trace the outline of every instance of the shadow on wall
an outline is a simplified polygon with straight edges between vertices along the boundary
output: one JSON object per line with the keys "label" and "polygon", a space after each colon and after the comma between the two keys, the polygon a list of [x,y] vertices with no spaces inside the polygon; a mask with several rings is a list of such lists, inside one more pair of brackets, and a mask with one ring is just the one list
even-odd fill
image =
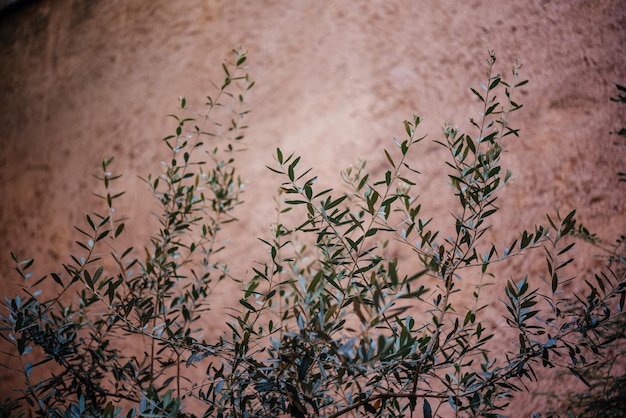
{"label": "shadow on wall", "polygon": [[0,16],[16,11],[20,8],[39,1],[37,0],[0,0]]}

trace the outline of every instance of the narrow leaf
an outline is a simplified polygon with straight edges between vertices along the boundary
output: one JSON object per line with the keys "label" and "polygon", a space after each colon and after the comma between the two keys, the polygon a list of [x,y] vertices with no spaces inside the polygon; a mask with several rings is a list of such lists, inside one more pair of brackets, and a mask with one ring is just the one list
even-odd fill
{"label": "narrow leaf", "polygon": [[397,168],[396,167],[390,155],[386,149],[385,148],[384,152],[387,158],[387,159],[393,168]]}

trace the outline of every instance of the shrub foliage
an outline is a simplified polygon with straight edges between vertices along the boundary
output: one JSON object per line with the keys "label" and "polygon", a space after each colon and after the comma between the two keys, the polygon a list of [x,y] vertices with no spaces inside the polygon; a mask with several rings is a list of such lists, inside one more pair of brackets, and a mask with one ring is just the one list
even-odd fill
{"label": "shrub foliage", "polygon": [[[246,132],[246,95],[254,84],[249,78],[245,51],[235,49],[232,60],[223,63],[224,82],[217,85],[203,112],[196,112],[182,97],[173,133],[162,140],[171,155],[160,172],[144,178],[158,205],[158,225],[142,252],[119,246],[126,221],[116,213],[119,177],[111,172],[113,157],[102,160],[102,210],[87,215],[77,229],[77,250],[60,270],[34,280],[33,259],[23,260],[13,255],[22,284],[20,294],[4,298],[1,335],[8,349],[4,366],[22,377],[23,383],[2,405],[3,414],[50,416],[185,416],[193,413],[222,417],[285,416],[497,416],[517,393],[526,391],[538,368],[565,370],[590,385],[582,370],[614,340],[626,297],[623,246],[616,246],[603,269],[590,278],[569,276],[575,240],[595,237],[575,221],[575,212],[547,216],[546,223],[522,232],[506,246],[487,240],[491,219],[498,213],[497,196],[512,176],[501,164],[503,144],[520,133],[508,121],[522,106],[514,100],[516,89],[524,85],[515,64],[508,80],[495,70],[496,56],[489,53],[486,78],[472,93],[480,105],[479,117],[471,119],[471,134],[447,124],[436,142],[450,153],[444,168],[456,204],[449,208],[449,237],[433,226],[432,219],[422,216],[422,201],[415,190],[420,172],[409,163],[424,140],[417,115],[403,122],[406,135],[383,152],[388,167],[380,173],[367,172],[362,162],[341,172],[347,190],[320,189],[313,173],[298,156],[277,149],[270,169],[278,178],[277,221],[259,245],[266,247],[269,261],[256,265],[251,280],[234,278],[219,253],[223,247],[222,226],[234,220],[244,184],[236,170],[235,157]],[[509,347],[489,345],[495,331],[485,323],[495,308],[484,292],[488,284],[497,290],[513,340]],[[237,309],[208,313],[213,289],[223,280],[237,282],[241,290]],[[507,270],[513,256],[526,257],[536,251],[545,256],[544,275],[534,277]],[[218,338],[203,337],[207,315],[225,317],[227,328]],[[584,284],[576,294],[566,289],[572,279]],[[203,379],[196,381],[190,367],[207,370]],[[128,352],[129,341],[137,342],[141,349]]]}

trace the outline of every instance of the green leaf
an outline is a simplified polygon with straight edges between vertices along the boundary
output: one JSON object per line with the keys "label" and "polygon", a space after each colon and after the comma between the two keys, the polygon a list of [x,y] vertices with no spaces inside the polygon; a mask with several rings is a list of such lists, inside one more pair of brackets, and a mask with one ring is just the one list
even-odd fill
{"label": "green leaf", "polygon": [[566,261],[558,265],[555,270],[556,271],[561,269],[569,264],[575,260],[572,258],[571,258]]}
{"label": "green leaf", "polygon": [[491,209],[487,211],[486,211],[481,215],[481,219],[484,219],[492,215],[496,212],[497,212],[497,209]]}
{"label": "green leaf", "polygon": [[569,367],[570,372],[584,383],[586,386],[591,387],[590,383],[577,371],[572,367]]}
{"label": "green leaf", "polygon": [[22,270],[26,270],[30,268],[33,264],[34,263],[34,259],[32,258],[27,260],[26,260],[19,264],[23,265],[21,266]]}
{"label": "green leaf", "polygon": [[527,84],[530,81],[528,80],[524,80],[516,84],[515,85],[514,87],[520,87]]}
{"label": "green leaf", "polygon": [[288,166],[288,178],[293,182],[295,179],[294,169],[294,165],[293,164]]}
{"label": "green leaf", "polygon": [[525,248],[529,245],[532,240],[533,236],[533,234],[528,234],[527,231],[523,231],[522,238],[520,244],[520,249],[524,249]]}
{"label": "green leaf", "polygon": [[294,170],[300,160],[300,157],[297,157],[288,167],[288,176],[289,178],[292,182],[295,181],[295,177]]}
{"label": "green leaf", "polygon": [[472,311],[468,311],[464,319],[463,326],[465,327],[471,320],[472,324],[474,321],[473,319],[474,315]]}
{"label": "green leaf", "polygon": [[496,108],[499,104],[500,103],[495,103],[489,107],[485,112],[485,116],[490,115]]}
{"label": "green leaf", "polygon": [[357,188],[357,190],[361,190],[366,184],[369,177],[369,172],[368,174],[364,174],[366,175],[361,179]]}
{"label": "green leaf", "polygon": [[103,418],[111,418],[115,417],[115,408],[112,402],[110,400],[106,405],[103,411]]}
{"label": "green leaf", "polygon": [[386,149],[384,149],[384,152],[388,161],[394,169],[395,167],[396,169],[395,162],[394,164],[393,160],[390,155]]}
{"label": "green leaf", "polygon": [[76,241],[74,242],[82,248],[88,251],[90,251],[90,247],[89,247],[83,243],[79,241]]}
{"label": "green leaf", "polygon": [[466,140],[468,147],[474,155],[476,152],[476,148],[474,143],[469,135],[466,135]]}
{"label": "green leaf", "polygon": [[101,233],[100,233],[96,239],[96,242],[101,240],[106,237],[109,233],[111,231],[107,230],[106,230]]}
{"label": "green leaf", "polygon": [[422,411],[424,414],[424,418],[433,418],[433,411],[430,405],[426,399],[424,399],[424,404],[422,407]]}
{"label": "green leaf", "polygon": [[303,188],[305,195],[309,201],[311,200],[313,195],[313,191],[310,185],[311,184],[305,184]]}
{"label": "green leaf", "polygon": [[495,78],[491,83],[489,87],[489,90],[491,90],[493,89],[500,83],[501,79],[499,75],[495,77]]}
{"label": "green leaf", "polygon": [[347,197],[347,195],[345,195],[333,201],[330,201],[330,197],[328,200],[326,205],[324,205],[324,209],[327,210],[331,209],[337,206],[343,202]]}
{"label": "green leaf", "polygon": [[548,349],[544,347],[542,350],[542,363],[543,367],[547,367],[550,363],[549,362],[549,351]]}
{"label": "green leaf", "polygon": [[323,271],[319,271],[314,277],[313,279],[307,288],[307,293],[309,294],[313,294],[321,280],[323,276]]}
{"label": "green leaf", "polygon": [[350,238],[349,237],[345,237],[346,240],[352,249],[354,251],[358,251],[358,247],[357,243]]}
{"label": "green leaf", "polygon": [[406,132],[409,137],[412,137],[414,132],[414,128],[413,127],[409,121],[406,120],[403,122],[405,127]]}
{"label": "green leaf", "polygon": [[384,219],[387,220],[388,220],[390,215],[391,209],[391,202],[389,202],[386,204],[384,204],[388,201],[386,201],[382,204],[384,205],[381,205],[384,211]]}
{"label": "green leaf", "polygon": [[240,299],[239,302],[239,303],[247,309],[252,312],[256,312],[256,309],[248,302],[244,299]]}
{"label": "green leaf", "polygon": [[94,288],[94,284],[92,279],[91,276],[87,270],[84,271],[84,276],[86,284],[87,284],[88,288],[92,289]]}
{"label": "green leaf", "polygon": [[114,235],[115,239],[116,238],[121,234],[124,229],[125,226],[124,223],[120,223],[116,229]]}
{"label": "green leaf", "polygon": [[86,215],[86,217],[87,221],[91,228],[95,231],[96,229],[95,225],[90,216],[88,215]]}
{"label": "green leaf", "polygon": [[375,235],[377,233],[378,229],[376,228],[371,228],[365,233],[365,237],[369,237]]}
{"label": "green leaf", "polygon": [[473,93],[480,99],[480,101],[484,103],[485,101],[481,94],[473,88],[470,88],[470,89],[472,92]]}
{"label": "green leaf", "polygon": [[373,189],[368,189],[371,191],[367,199],[368,210],[370,214],[374,214],[376,212],[374,206],[376,202],[380,196],[378,192],[377,191]]}
{"label": "green leaf", "polygon": [[372,406],[369,402],[366,402],[363,406],[366,412],[373,414],[375,414],[377,411],[377,409]]}
{"label": "green leaf", "polygon": [[62,286],[63,286],[63,283],[61,277],[56,273],[51,273],[51,276],[55,282]]}

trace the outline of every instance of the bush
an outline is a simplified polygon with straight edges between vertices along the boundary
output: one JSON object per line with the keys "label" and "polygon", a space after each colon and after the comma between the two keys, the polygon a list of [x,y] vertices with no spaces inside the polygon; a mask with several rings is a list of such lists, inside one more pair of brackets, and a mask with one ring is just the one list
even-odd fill
{"label": "bush", "polygon": [[[4,366],[23,376],[23,386],[2,405],[3,414],[53,416],[185,416],[198,409],[206,416],[391,416],[495,416],[536,377],[536,368],[566,370],[587,382],[580,369],[602,353],[616,321],[622,321],[625,296],[624,258],[617,253],[579,295],[565,291],[576,235],[592,235],[575,221],[575,213],[548,216],[546,224],[524,232],[505,247],[488,242],[489,220],[498,213],[497,197],[512,175],[500,163],[503,141],[520,133],[509,125],[509,116],[523,106],[514,101],[515,90],[527,82],[518,80],[519,65],[514,65],[510,82],[495,72],[496,55],[488,54],[486,81],[471,92],[481,102],[480,118],[470,120],[474,135],[465,134],[448,124],[437,143],[448,150],[447,177],[457,205],[450,208],[450,236],[445,236],[421,215],[422,202],[412,189],[420,172],[407,162],[425,137],[419,134],[420,116],[403,121],[407,137],[395,140],[392,150],[382,150],[389,168],[377,178],[363,163],[341,172],[349,191],[318,190],[312,170],[301,168],[301,157],[277,149],[271,171],[280,177],[278,217],[270,238],[261,240],[272,260],[254,269],[254,277],[247,282],[234,277],[216,256],[224,244],[220,234],[224,225],[233,220],[243,187],[234,159],[245,134],[245,95],[253,87],[247,72],[245,51],[235,50],[233,61],[224,63],[225,80],[207,100],[205,113],[196,114],[181,97],[174,133],[162,139],[172,156],[160,174],[144,178],[160,207],[158,226],[140,258],[132,248],[118,249],[125,220],[116,216],[115,205],[123,193],[114,188],[120,177],[111,173],[112,157],[102,160],[103,212],[89,214],[77,229],[79,250],[60,271],[33,281],[33,258],[23,261],[13,254],[22,283],[22,293],[4,301],[2,338],[12,346],[11,358]],[[205,339],[199,326],[209,308],[211,291],[222,280],[236,281],[241,287],[240,307],[228,315],[228,329],[218,339]],[[484,323],[494,310],[484,295],[487,284],[501,289],[506,321],[516,336],[511,348],[489,345],[494,333]],[[537,278],[506,271],[512,256],[526,257],[534,251],[546,253],[545,275]],[[207,370],[203,381],[193,381],[187,368],[200,365]],[[120,349],[130,340],[141,344],[135,353]],[[493,265],[513,277],[506,282],[496,277]],[[405,249],[399,259],[389,255],[391,244]],[[58,289],[50,298],[39,287]]]}
{"label": "bush", "polygon": [[[626,416],[626,377],[623,370],[624,364],[619,361],[626,354],[626,350],[623,345],[626,338],[626,319],[625,315],[619,315],[606,323],[604,327],[598,328],[603,347],[603,353],[595,352],[596,357],[592,363],[577,367],[579,374],[587,386],[586,391],[570,394],[565,404],[568,409],[580,412],[581,416],[601,418],[614,418]],[[624,247],[626,243],[626,236],[622,234],[612,243],[606,242],[591,233],[583,227],[579,227],[575,234],[580,238],[590,243],[599,251],[599,255],[606,263],[617,277],[623,277],[626,273],[624,266]],[[617,92],[617,97],[611,97],[610,100],[622,104],[626,103],[626,87],[616,84]],[[611,133],[622,137],[626,137],[626,128]],[[626,181],[626,173],[618,172],[617,175],[620,182]],[[623,141],[614,141],[614,145],[621,146],[626,145]],[[622,301],[619,307],[623,307]]]}

